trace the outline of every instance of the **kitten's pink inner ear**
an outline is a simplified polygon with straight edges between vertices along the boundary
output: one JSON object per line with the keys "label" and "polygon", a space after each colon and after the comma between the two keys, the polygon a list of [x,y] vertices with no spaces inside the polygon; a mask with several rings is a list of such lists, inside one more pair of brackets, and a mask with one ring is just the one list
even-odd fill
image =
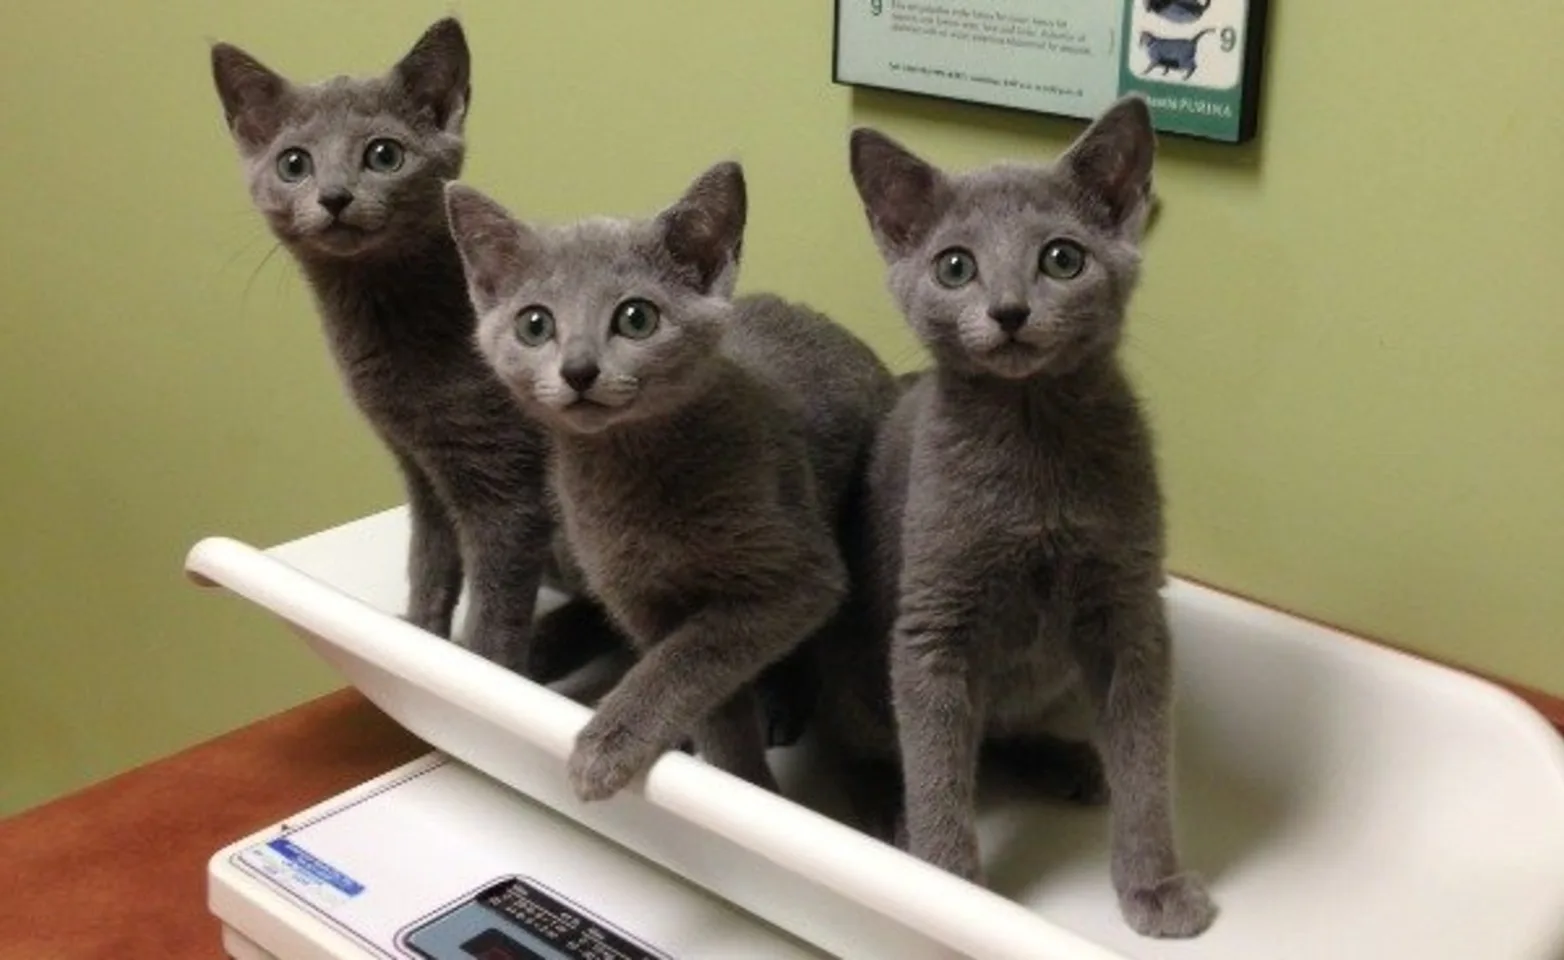
{"label": "kitten's pink inner ear", "polygon": [[454,128],[462,123],[471,99],[470,76],[470,53],[460,23],[453,18],[446,18],[432,25],[395,67],[394,72],[406,93],[418,109],[428,112],[437,128]]}
{"label": "kitten's pink inner ear", "polygon": [[497,304],[509,275],[525,266],[527,244],[524,240],[525,228],[515,222],[499,204],[476,190],[453,182],[446,187],[446,209],[452,237],[461,256],[475,307],[483,311]]}
{"label": "kitten's pink inner ear", "polygon": [[692,280],[697,289],[704,293],[712,292],[719,279],[737,263],[740,257],[747,210],[746,190],[742,170],[735,162],[716,165],[696,181],[679,201],[661,216],[666,249],[676,264],[693,272]]}
{"label": "kitten's pink inner ear", "polygon": [[288,88],[287,81],[245,52],[229,44],[219,43],[212,47],[212,66],[214,82],[222,102],[226,121],[235,138],[250,146],[263,146],[276,134],[280,121],[280,106]]}
{"label": "kitten's pink inner ear", "polygon": [[851,145],[852,173],[872,227],[884,247],[899,253],[918,244],[939,215],[945,188],[943,178],[938,170],[891,139],[873,130],[861,129],[854,132]]}
{"label": "kitten's pink inner ear", "polygon": [[1148,109],[1143,101],[1136,98],[1126,98],[1113,106],[1084,132],[1068,152],[1066,160],[1073,179],[1107,206],[1110,218],[1116,226],[1128,221],[1148,200],[1150,179],[1155,151],[1155,138]]}

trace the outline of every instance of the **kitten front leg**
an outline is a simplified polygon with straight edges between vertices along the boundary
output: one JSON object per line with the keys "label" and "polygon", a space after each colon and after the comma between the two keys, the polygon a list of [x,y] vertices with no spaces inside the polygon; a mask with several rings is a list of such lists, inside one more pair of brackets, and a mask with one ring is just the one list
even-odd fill
{"label": "kitten front leg", "polygon": [[466,646],[478,655],[499,663],[513,665],[525,675],[531,670],[534,623],[537,599],[549,548],[552,523],[545,509],[533,504],[513,503],[494,515],[478,515],[467,519],[461,532],[469,571],[470,606]]}
{"label": "kitten front leg", "polygon": [[1080,611],[1071,641],[1097,712],[1103,764],[1109,788],[1112,876],[1125,920],[1134,930],[1146,936],[1180,938],[1196,936],[1211,924],[1217,911],[1200,877],[1182,870],[1176,850],[1173,825],[1171,768],[1171,641],[1160,596],[1152,589],[1136,599],[1115,599],[1098,608]]}
{"label": "kitten front leg", "polygon": [[981,745],[985,722],[985,686],[982,673],[982,640],[1009,620],[1015,591],[1005,573],[1009,552],[1005,539],[976,516],[952,517],[948,505],[957,499],[939,467],[918,472],[916,454],[901,528],[903,563],[898,585],[897,611],[889,647],[890,692],[899,750],[904,791],[903,814],[909,853],[958,876],[981,884],[983,875],[976,823],[976,797]]}
{"label": "kitten front leg", "polygon": [[411,533],[408,561],[409,599],[403,619],[429,632],[448,639],[451,634],[452,616],[461,594],[463,568],[457,529],[426,475],[410,458],[397,453],[396,460],[403,477],[408,502]]}
{"label": "kitten front leg", "polygon": [[[569,762],[569,777],[576,794],[584,800],[604,799],[618,792],[672,744],[694,729],[743,686],[819,627],[840,603],[844,588],[827,589],[814,580],[806,590],[789,593],[769,602],[709,606],[693,614],[663,640],[654,644],[602,703],[580,734]],[[765,764],[763,756],[753,763]]]}
{"label": "kitten front leg", "polygon": [[773,792],[781,793],[766,758],[767,737],[762,730],[762,713],[753,686],[745,686],[697,726],[694,738],[696,750],[708,763]]}
{"label": "kitten front leg", "polygon": [[922,609],[927,600],[904,606],[895,628],[891,652],[891,683],[904,777],[904,814],[908,851],[923,860],[973,882],[983,882],[976,823],[976,787],[982,728],[981,706],[970,631],[975,609],[931,618]]}

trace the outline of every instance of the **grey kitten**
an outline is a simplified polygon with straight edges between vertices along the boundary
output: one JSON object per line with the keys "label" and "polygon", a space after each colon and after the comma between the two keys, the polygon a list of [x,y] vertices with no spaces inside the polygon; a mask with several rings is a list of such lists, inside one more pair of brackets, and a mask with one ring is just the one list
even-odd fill
{"label": "grey kitten", "polygon": [[823,316],[771,296],[732,298],[747,211],[742,169],[732,162],[710,168],[675,204],[648,220],[589,220],[565,227],[539,228],[517,223],[496,203],[459,184],[448,189],[449,213],[478,314],[480,348],[528,415],[547,425],[552,436],[552,479],[568,541],[589,585],[641,651],[641,658],[602,702],[578,740],[568,766],[572,787],[585,800],[610,797],[687,733],[709,762],[773,790],[750,682],[828,627],[849,587],[836,533],[878,422],[894,394],[889,373],[868,347]]}
{"label": "grey kitten", "polygon": [[[1112,824],[1112,877],[1126,921],[1143,935],[1195,936],[1210,924],[1216,911],[1200,879],[1183,871],[1176,853],[1171,799],[1170,639],[1162,601],[1164,533],[1152,437],[1116,356],[1128,300],[1136,283],[1155,143],[1146,103],[1131,96],[1110,107],[1052,167],[1000,165],[962,174],[945,174],[875,130],[857,129],[851,137],[851,168],[898,305],[936,363],[906,390],[881,431],[868,476],[864,567],[878,574],[865,588],[869,641],[828,675],[837,681],[818,722],[864,758],[899,753],[905,769],[905,840],[912,853],[967,878],[982,880],[974,806],[980,754],[996,753],[1082,799],[1093,799],[1105,774]],[[1050,736],[1051,713],[1079,694],[1094,707],[1101,766],[1091,748]]]}
{"label": "grey kitten", "polygon": [[[302,269],[313,291],[333,355],[354,402],[395,458],[404,480],[412,519],[407,620],[437,635],[448,636],[466,572],[471,595],[469,645],[484,657],[505,661],[542,680],[559,674],[610,645],[612,635],[580,628],[544,645],[534,663],[530,648],[535,601],[554,525],[544,501],[545,441],[539,429],[514,415],[514,406],[472,344],[475,324],[458,255],[445,222],[442,183],[459,175],[464,156],[463,123],[471,95],[469,51],[457,20],[435,22],[390,72],[372,80],[340,77],[311,85],[295,85],[232,45],[217,43],[210,52],[214,79],[256,207]],[[574,604],[561,616],[592,619]]]}

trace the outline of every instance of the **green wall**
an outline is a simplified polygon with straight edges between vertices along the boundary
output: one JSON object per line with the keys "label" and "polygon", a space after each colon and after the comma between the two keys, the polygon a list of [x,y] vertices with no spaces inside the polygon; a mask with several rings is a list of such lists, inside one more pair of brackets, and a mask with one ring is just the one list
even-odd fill
{"label": "green wall", "polygon": [[[1557,260],[1564,248],[1564,93],[1556,53],[1564,12],[1557,0],[1421,6],[1416,15],[1347,0],[1276,3],[1261,141],[1243,149],[1167,141],[1157,177],[1166,205],[1152,241],[1129,356],[1160,427],[1176,570],[1423,651],[1564,693],[1564,289]],[[249,208],[207,75],[206,42],[229,38],[297,76],[381,70],[449,5],[441,2],[8,2],[0,35],[0,324],[0,593],[0,811],[13,810],[305,698],[334,682],[282,629],[236,600],[197,593],[179,573],[185,547],[210,532],[273,543],[398,502],[388,463],[342,399],[298,279]],[[901,367],[919,357],[883,294],[878,265],[845,171],[844,135],[851,122],[878,123],[936,159],[955,165],[1054,154],[1079,125],[888,95],[857,95],[829,83],[830,3],[544,2],[460,5],[477,57],[469,177],[521,211],[548,218],[657,209],[707,163],[734,154],[748,165],[753,206],[744,284],[807,298],[857,329]]]}

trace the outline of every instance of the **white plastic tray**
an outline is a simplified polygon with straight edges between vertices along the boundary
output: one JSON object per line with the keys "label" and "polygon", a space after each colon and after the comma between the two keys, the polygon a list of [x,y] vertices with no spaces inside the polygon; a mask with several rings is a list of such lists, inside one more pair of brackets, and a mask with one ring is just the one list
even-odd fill
{"label": "white plastic tray", "polygon": [[[1121,922],[1107,877],[1106,812],[1011,800],[990,804],[982,819],[984,848],[994,893],[955,879],[793,802],[778,798],[678,753],[662,758],[643,781],[608,803],[581,805],[568,791],[562,770],[587,709],[402,622],[407,518],[400,507],[266,551],[226,538],[205,539],[190,552],[186,567],[197,580],[220,585],[287,620],[317,653],[391,716],[427,742],[833,954],[858,960],[967,956],[989,960],[1106,960],[1110,958],[1559,960],[1564,957],[1564,741],[1527,705],[1493,685],[1180,580],[1166,590],[1177,646],[1179,822],[1186,862],[1207,876],[1222,912],[1206,935],[1191,941],[1153,941],[1136,936]],[[801,784],[808,758],[779,755],[785,784]]]}

